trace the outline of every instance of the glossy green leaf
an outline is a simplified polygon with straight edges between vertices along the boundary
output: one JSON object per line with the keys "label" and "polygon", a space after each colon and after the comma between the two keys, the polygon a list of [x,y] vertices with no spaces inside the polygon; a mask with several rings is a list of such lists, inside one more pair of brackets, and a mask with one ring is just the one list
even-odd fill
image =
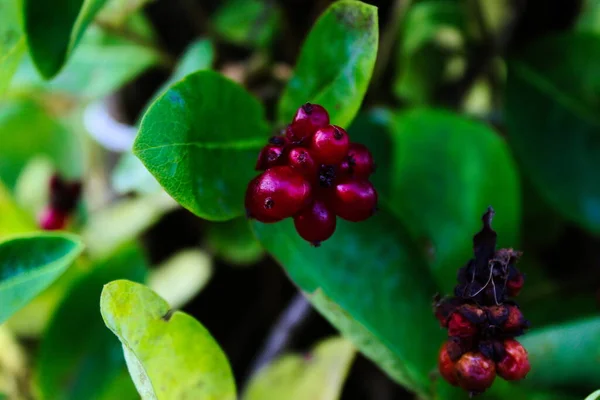
{"label": "glossy green leaf", "polygon": [[195,319],[184,313],[170,310],[170,306],[161,297],[145,286],[124,280],[117,280],[105,286],[101,296],[101,311],[107,327],[114,332],[122,343],[129,371],[140,395],[145,399],[181,399],[232,400],[236,398],[235,382],[227,358],[209,332]]}
{"label": "glossy green leaf", "polygon": [[432,317],[431,300],[437,289],[415,245],[404,231],[400,222],[383,209],[372,218],[360,223],[351,223],[338,219],[336,233],[318,248],[313,247],[298,236],[291,219],[274,224],[252,223],[255,233],[268,252],[283,266],[290,277],[307,295],[312,304],[364,354],[375,362],[393,379],[409,389],[425,396],[429,393],[431,382],[429,374],[434,369],[439,345],[443,340],[443,334]]}
{"label": "glossy green leaf", "polygon": [[0,166],[0,178],[12,191],[20,173],[27,163],[35,156],[46,155],[52,160],[58,170],[67,178],[80,177],[83,167],[82,144],[76,135],[66,130],[64,126],[39,105],[29,100],[16,100],[10,102],[0,103]]}
{"label": "glossy green leaf", "polygon": [[600,170],[600,119],[597,112],[600,102],[597,94],[600,89],[600,79],[597,72],[600,67],[600,37],[594,34],[574,33],[548,37],[528,47],[519,58],[512,59],[509,64],[505,104],[507,131],[511,145],[524,170],[548,203],[565,217],[595,233],[600,233],[600,183],[596,171]]}
{"label": "glossy green leaf", "polygon": [[350,123],[358,111],[372,75],[378,48],[378,29],[377,8],[359,1],[343,0],[332,4],[317,21],[308,36],[302,48],[292,77],[288,83],[280,100],[278,110],[278,116],[280,124],[289,124],[299,106],[307,102],[322,104],[329,112],[332,123],[345,127]]}
{"label": "glossy green leaf", "polygon": [[334,337],[319,342],[308,354],[301,355],[289,354],[281,357],[258,372],[250,381],[243,397],[244,400],[279,400],[283,399],[292,400],[336,400],[340,398],[343,385],[355,355],[355,350],[351,343],[342,338]]}
{"label": "glossy green leaf", "polygon": [[256,239],[251,231],[248,220],[244,217],[240,217],[229,221],[223,222],[215,222],[208,225],[206,231],[206,237],[207,245],[216,256],[233,265],[250,265],[260,260],[263,256],[264,252],[260,244]]}
{"label": "glossy green leaf", "polygon": [[160,265],[152,270],[148,282],[148,286],[166,301],[170,304],[172,308],[180,308],[193,298],[209,281],[212,275],[212,259],[207,253],[197,250],[190,249],[180,251]]}
{"label": "glossy green leaf", "polygon": [[[67,293],[55,312],[45,333],[37,354],[35,380],[42,399],[91,399],[111,386],[126,369],[125,362],[119,341],[105,328],[98,306],[98,299],[105,284],[115,279],[127,279],[142,282],[147,272],[147,264],[142,253],[137,247],[128,246],[108,258],[93,265],[91,271],[76,282]],[[130,380],[128,385],[133,386]]]}
{"label": "glossy green leaf", "polygon": [[528,351],[532,369],[524,383],[531,386],[549,388],[562,388],[567,390],[571,387],[576,387],[580,389],[595,390],[600,384],[600,318],[592,318],[533,331],[522,338],[521,342]]}
{"label": "glossy green leaf", "polygon": [[21,58],[25,52],[26,48],[26,42],[20,25],[19,6],[19,0],[0,0],[0,99],[9,84],[13,75],[17,68]]}
{"label": "glossy green leaf", "polygon": [[37,233],[16,236],[12,236],[8,239],[0,243],[0,305],[0,323],[4,322],[10,316],[25,305],[60,276],[82,251],[83,245],[76,236],[64,234],[57,234]]}
{"label": "glossy green leaf", "polygon": [[597,390],[589,395],[585,400],[598,400],[600,397],[600,390]]}
{"label": "glossy green leaf", "polygon": [[40,74],[47,79],[53,78],[61,69],[71,54],[81,38],[85,30],[96,14],[107,0],[62,0],[49,2],[44,0],[23,0],[24,27],[30,54]]}
{"label": "glossy green leaf", "polygon": [[133,151],[168,193],[181,205],[202,218],[218,221],[228,220],[244,214],[243,198],[248,183],[254,175],[254,167],[259,150],[267,141],[269,130],[264,118],[264,111],[260,103],[242,88],[226,78],[212,71],[200,71],[190,75],[170,88],[149,108],[142,121],[139,133],[134,144]]}
{"label": "glossy green leaf", "polygon": [[493,206],[496,214],[492,227],[498,232],[499,246],[516,247],[520,226],[520,189],[516,166],[503,139],[483,124],[465,119],[449,112],[423,109],[416,109],[396,115],[392,123],[393,156],[391,166],[379,165],[382,169],[388,168],[392,170],[388,194],[385,199],[429,256],[430,265],[440,287],[448,294],[455,284],[456,271],[472,257],[472,236],[481,229],[481,217],[489,205]]}
{"label": "glossy green leaf", "polygon": [[276,4],[258,0],[229,0],[223,3],[213,17],[214,29],[219,36],[227,41],[240,45],[262,47],[268,46],[271,42],[277,32],[280,14]]}

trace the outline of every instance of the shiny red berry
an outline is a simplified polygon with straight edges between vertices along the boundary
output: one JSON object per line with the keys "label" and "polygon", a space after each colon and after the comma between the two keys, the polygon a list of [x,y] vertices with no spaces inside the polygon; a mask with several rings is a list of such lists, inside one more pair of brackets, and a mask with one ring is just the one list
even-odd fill
{"label": "shiny red berry", "polygon": [[264,170],[281,164],[282,159],[284,152],[283,147],[277,145],[269,144],[263,148],[259,154],[255,168],[257,170]]}
{"label": "shiny red berry", "polygon": [[317,178],[318,165],[315,162],[310,153],[307,149],[299,147],[291,149],[288,155],[288,165],[296,170],[302,174],[310,180],[313,180]]}
{"label": "shiny red berry", "polygon": [[458,312],[454,312],[450,317],[448,324],[448,332],[449,336],[462,337],[470,337],[476,334],[478,330],[476,325],[470,321]]}
{"label": "shiny red berry", "polygon": [[497,371],[499,376],[506,380],[520,380],[526,377],[531,368],[528,358],[528,354],[524,347],[517,341],[512,339],[503,341],[506,355],[504,357],[501,361],[497,363]]}
{"label": "shiny red berry", "polygon": [[372,216],[376,209],[377,205],[377,192],[371,183],[367,181],[349,180],[336,185],[333,195],[332,203],[334,212],[340,217],[346,220],[356,222],[364,220]]}
{"label": "shiny red berry", "polygon": [[496,375],[496,369],[493,361],[477,352],[467,352],[459,359],[455,366],[455,372],[457,381],[459,386],[468,391],[474,393],[482,393],[492,385]]}
{"label": "shiny red berry", "polygon": [[444,343],[440,349],[438,360],[438,369],[443,378],[450,384],[454,386],[458,386],[458,382],[455,373],[455,362],[451,358],[449,354],[447,349],[448,343]]}
{"label": "shiny red berry", "polygon": [[513,278],[508,280],[506,284],[507,292],[508,296],[513,297],[517,296],[520,292],[524,284],[524,278],[523,274],[519,273],[517,273]]}
{"label": "shiny red berry", "polygon": [[365,179],[369,177],[374,171],[375,167],[372,155],[365,145],[355,143],[351,143],[349,147],[348,153],[348,157],[351,169],[351,172],[353,176],[359,179]]}
{"label": "shiny red berry", "polygon": [[48,207],[43,212],[40,218],[39,223],[40,228],[44,230],[60,230],[65,228],[67,224],[68,216],[65,212]]}
{"label": "shiny red berry", "polygon": [[349,148],[349,138],[347,132],[342,128],[332,125],[328,125],[317,130],[313,136],[310,145],[311,153],[316,160],[322,164],[335,165],[341,163],[347,156]]}
{"label": "shiny red berry", "polygon": [[286,131],[286,135],[289,140],[293,142],[298,142],[303,140],[314,134],[316,130],[329,124],[329,116],[326,110],[321,106],[316,104],[306,103],[297,110],[290,128]]}
{"label": "shiny red berry", "polygon": [[267,170],[252,180],[249,184],[246,193],[245,204],[249,217],[256,219],[262,222],[274,222],[294,215],[309,204],[311,196],[311,186],[307,180],[299,173],[288,166],[277,166]]}
{"label": "shiny red berry", "polygon": [[331,237],[336,228],[336,216],[327,206],[323,201],[315,200],[309,207],[302,211],[294,217],[294,224],[297,231],[300,236],[307,241],[311,242],[313,245],[318,246],[323,241]]}

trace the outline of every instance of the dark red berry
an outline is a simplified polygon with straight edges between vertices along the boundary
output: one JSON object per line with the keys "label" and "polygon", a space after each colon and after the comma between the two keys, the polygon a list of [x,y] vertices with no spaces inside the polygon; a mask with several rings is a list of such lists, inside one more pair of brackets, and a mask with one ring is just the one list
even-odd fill
{"label": "dark red berry", "polygon": [[438,368],[440,373],[445,380],[450,384],[457,387],[458,383],[455,373],[455,363],[449,355],[447,348],[447,343],[444,343],[441,348],[439,353],[438,362]]}
{"label": "dark red berry", "polygon": [[492,385],[496,375],[496,370],[493,361],[477,352],[468,352],[463,355],[455,365],[455,372],[457,381],[459,386],[468,391],[474,393],[482,393]]}
{"label": "dark red berry", "polygon": [[314,134],[316,130],[329,124],[329,116],[326,110],[321,106],[316,104],[306,103],[298,109],[292,121],[291,128],[286,131],[286,136],[293,142],[298,142],[303,140]]}
{"label": "dark red berry", "polygon": [[259,154],[255,168],[257,170],[265,170],[281,164],[282,158],[284,152],[283,147],[277,145],[269,144],[263,148]]}
{"label": "dark red berry", "polygon": [[518,307],[514,305],[507,305],[508,313],[508,317],[502,327],[504,331],[509,332],[515,333],[520,332],[528,326],[528,322],[527,321]]}
{"label": "dark red berry", "polygon": [[355,143],[351,143],[349,147],[348,153],[348,157],[351,169],[352,175],[357,178],[361,179],[365,179],[369,177],[374,171],[374,165],[373,158],[370,152],[367,147],[361,144]]}
{"label": "dark red berry", "polygon": [[340,217],[346,220],[356,222],[364,220],[372,216],[376,209],[377,203],[377,193],[371,183],[367,181],[348,180],[348,181],[337,184],[334,191],[332,203],[334,212]]}
{"label": "dark red berry", "polygon": [[286,140],[285,136],[279,135],[277,135],[270,138],[269,139],[269,144],[276,146],[282,147],[286,144],[287,140]]}
{"label": "dark red berry", "polygon": [[317,177],[318,166],[313,159],[309,151],[305,148],[297,147],[289,151],[288,158],[288,165],[296,170],[312,181]]}
{"label": "dark red berry", "polygon": [[520,380],[526,377],[531,368],[528,358],[528,354],[524,347],[517,341],[512,339],[504,340],[504,348],[506,353],[503,359],[497,363],[497,371],[499,376],[506,380]]}
{"label": "dark red berry", "polygon": [[245,203],[248,214],[250,217],[266,223],[273,222],[292,216],[308,205],[310,201],[312,192],[310,183],[299,173],[288,166],[277,166],[267,170],[252,180],[249,184],[246,192]]}
{"label": "dark red berry", "polygon": [[345,130],[339,127],[332,125],[328,125],[317,130],[313,136],[310,145],[310,149],[313,156],[317,161],[323,164],[328,164],[335,165],[341,163],[347,157],[349,146],[349,137]]}
{"label": "dark red berry", "polygon": [[67,223],[68,217],[67,213],[50,207],[47,207],[43,212],[40,218],[39,223],[40,228],[44,230],[60,230],[65,228]]}
{"label": "dark red berry", "polygon": [[513,297],[517,296],[520,292],[524,284],[524,277],[522,273],[517,273],[515,276],[508,280],[506,285],[507,291],[508,296]]}
{"label": "dark red berry", "polygon": [[294,217],[294,224],[299,236],[317,246],[322,242],[332,236],[336,228],[336,216],[326,205],[323,201],[315,200],[309,207],[302,211]]}
{"label": "dark red berry", "polygon": [[76,207],[80,197],[82,188],[82,185],[80,181],[67,181],[55,173],[51,178],[49,182],[50,195],[49,202],[50,207],[60,211],[66,215],[69,215]]}
{"label": "dark red berry", "polygon": [[450,317],[448,324],[448,332],[449,336],[462,337],[470,337],[476,334],[478,329],[476,325],[470,321],[464,316],[458,312],[454,312]]}

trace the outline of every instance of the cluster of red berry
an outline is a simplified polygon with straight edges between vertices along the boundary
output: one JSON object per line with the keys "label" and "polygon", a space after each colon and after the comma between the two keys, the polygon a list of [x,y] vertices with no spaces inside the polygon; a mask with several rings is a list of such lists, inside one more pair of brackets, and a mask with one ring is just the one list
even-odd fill
{"label": "cluster of red berry", "polygon": [[74,211],[80,198],[82,185],[79,181],[68,182],[58,175],[53,175],[50,180],[49,185],[49,190],[50,196],[48,204],[40,216],[39,223],[42,230],[60,230],[66,227],[69,217]]}
{"label": "cluster of red berry", "polygon": [[452,385],[459,386],[473,394],[481,393],[491,386],[497,375],[506,380],[519,380],[525,378],[530,369],[528,354],[522,345],[514,338],[522,334],[529,325],[516,303],[508,298],[518,295],[524,283],[524,276],[515,266],[521,253],[510,249],[501,249],[496,251],[496,234],[491,228],[492,208],[483,216],[484,228],[473,238],[475,258],[471,259],[467,265],[459,270],[458,281],[452,297],[436,298],[435,313],[442,327],[448,329],[449,339],[442,346],[439,354],[438,365],[441,375]]}
{"label": "cluster of red berry", "polygon": [[248,216],[264,223],[278,222],[286,218],[293,217],[296,230],[301,237],[316,246],[331,236],[336,228],[336,216],[355,222],[367,219],[375,212],[377,204],[377,192],[368,179],[374,170],[373,158],[368,149],[361,144],[351,143],[347,132],[339,126],[331,125],[327,111],[320,105],[306,103],[298,109],[291,123],[282,135],[272,137],[259,154],[256,169],[263,172],[249,183],[245,198],[245,204]]}

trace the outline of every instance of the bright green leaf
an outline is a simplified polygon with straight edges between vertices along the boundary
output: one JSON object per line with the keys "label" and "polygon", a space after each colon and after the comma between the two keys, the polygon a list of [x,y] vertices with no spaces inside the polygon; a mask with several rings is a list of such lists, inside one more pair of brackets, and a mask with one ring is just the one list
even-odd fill
{"label": "bright green leaf", "polygon": [[218,257],[233,265],[250,265],[260,260],[263,256],[264,252],[260,244],[254,236],[250,228],[248,220],[243,216],[238,218],[224,222],[215,222],[208,225],[206,231],[207,245],[215,254]]}
{"label": "bright green leaf", "polygon": [[112,330],[122,343],[129,371],[140,394],[144,399],[183,399],[234,400],[236,396],[235,382],[227,358],[211,335],[200,323],[190,316],[178,311],[172,312],[168,303],[147,287],[128,281],[120,280],[112,282],[104,287],[101,297],[101,311],[107,327]]}
{"label": "bright green leaf", "polygon": [[148,281],[148,286],[169,303],[172,308],[179,308],[184,305],[194,297],[208,282],[212,275],[212,260],[210,256],[204,252],[190,249],[181,251],[168,259],[158,267],[153,269]]}
{"label": "bright green leaf", "polygon": [[261,47],[265,47],[269,45],[277,31],[280,14],[276,4],[259,0],[229,0],[223,3],[213,17],[214,28],[217,34],[227,41],[240,45]]}
{"label": "bright green leaf", "polygon": [[[119,341],[104,327],[102,317],[98,309],[98,299],[105,284],[115,279],[129,279],[141,282],[145,278],[147,265],[142,252],[134,246],[128,246],[108,258],[92,266],[92,270],[76,282],[67,293],[55,312],[43,337],[37,354],[35,379],[43,399],[89,399],[96,398],[97,393],[107,390],[120,375],[127,370]],[[133,387],[130,380],[129,385]]]}
{"label": "bright green leaf", "polygon": [[131,152],[127,152],[122,155],[113,171],[112,180],[112,185],[117,193],[122,194],[126,194],[132,192],[136,192],[142,195],[158,193],[163,189],[154,177],[145,167],[141,161]]}
{"label": "bright green leaf", "polygon": [[393,154],[391,166],[380,165],[382,169],[390,168],[389,194],[385,196],[388,203],[429,256],[430,264],[438,283],[448,294],[455,284],[456,271],[472,257],[472,236],[481,229],[481,217],[489,205],[497,212],[492,226],[497,231],[500,246],[515,247],[517,243],[520,226],[520,189],[516,166],[504,141],[490,129],[481,123],[470,121],[445,111],[417,109],[398,114],[394,119],[392,127]]}
{"label": "bright green leaf", "polygon": [[305,292],[314,306],[364,354],[375,362],[396,381],[413,391],[425,395],[429,393],[431,382],[429,374],[434,369],[439,344],[443,342],[443,334],[432,317],[431,301],[436,289],[425,263],[415,246],[396,219],[383,209],[372,218],[361,223],[351,223],[338,219],[336,233],[318,248],[313,247],[298,236],[291,219],[274,224],[253,223],[253,228],[264,247],[284,268],[294,282]]}
{"label": "bright green leaf", "polygon": [[244,215],[243,197],[248,183],[254,175],[254,167],[259,150],[266,142],[269,132],[260,103],[242,88],[226,78],[212,71],[200,71],[190,75],[173,86],[152,105],[144,116],[133,150],[136,155],[164,188],[178,203],[200,217],[210,220],[221,221]]}
{"label": "bright green leaf", "polygon": [[597,111],[600,105],[598,94],[600,87],[600,76],[597,72],[600,67],[600,37],[593,34],[577,33],[548,37],[528,47],[519,58],[512,59],[509,63],[507,86],[505,98],[505,109],[509,140],[516,156],[538,190],[551,205],[566,218],[579,224],[594,233],[600,233],[600,181],[597,173],[600,169],[600,119]]}
{"label": "bright green leaf", "polygon": [[35,0],[23,0],[24,27],[30,54],[40,74],[46,79],[51,79],[59,72],[71,54],[81,38],[85,30],[96,14],[107,0],[59,0],[55,1]]}
{"label": "bright green leaf", "polygon": [[64,126],[39,105],[29,100],[20,100],[11,102],[0,103],[0,166],[0,178],[7,186],[12,191],[22,170],[32,158],[41,155],[46,155],[52,160],[59,172],[67,178],[74,178],[81,175],[83,167],[82,144],[76,135],[66,130]]}
{"label": "bright green leaf", "polygon": [[20,174],[15,185],[14,192],[15,201],[32,216],[40,215],[47,204],[50,194],[49,185],[39,184],[42,182],[49,182],[54,172],[54,166],[50,158],[46,156],[33,157],[25,166]]}
{"label": "bright green leaf", "polygon": [[283,356],[261,370],[250,381],[243,397],[244,400],[336,400],[340,398],[343,385],[355,354],[355,350],[351,343],[342,338],[334,337],[322,341],[311,350],[309,354],[301,355],[291,354]]}
{"label": "bright green leaf", "polygon": [[0,323],[4,322],[10,316],[25,305],[60,276],[82,251],[84,245],[75,236],[64,234],[37,233],[33,234],[14,236],[0,243],[0,305]]}
{"label": "bright green leaf", "polygon": [[531,370],[524,383],[531,386],[547,388],[562,388],[567,390],[571,387],[576,387],[580,389],[595,390],[600,384],[600,319],[596,317],[566,324],[558,325],[534,331],[524,336],[520,341],[527,350],[531,364]]}
{"label": "bright green leaf", "polygon": [[37,229],[37,227],[32,218],[19,208],[9,192],[0,179],[0,240],[2,240],[5,236],[20,233],[24,233],[33,231]]}
{"label": "bright green leaf", "polygon": [[378,29],[377,8],[358,1],[343,0],[333,3],[317,21],[308,36],[302,48],[292,77],[288,83],[280,100],[278,112],[279,122],[283,124],[289,124],[297,108],[307,102],[322,104],[329,112],[332,123],[344,127],[350,124],[360,107],[372,74],[378,49]]}
{"label": "bright green leaf", "polygon": [[21,58],[25,52],[26,48],[25,38],[20,25],[19,6],[19,0],[0,0],[0,99],[9,84],[13,75],[17,68]]}

